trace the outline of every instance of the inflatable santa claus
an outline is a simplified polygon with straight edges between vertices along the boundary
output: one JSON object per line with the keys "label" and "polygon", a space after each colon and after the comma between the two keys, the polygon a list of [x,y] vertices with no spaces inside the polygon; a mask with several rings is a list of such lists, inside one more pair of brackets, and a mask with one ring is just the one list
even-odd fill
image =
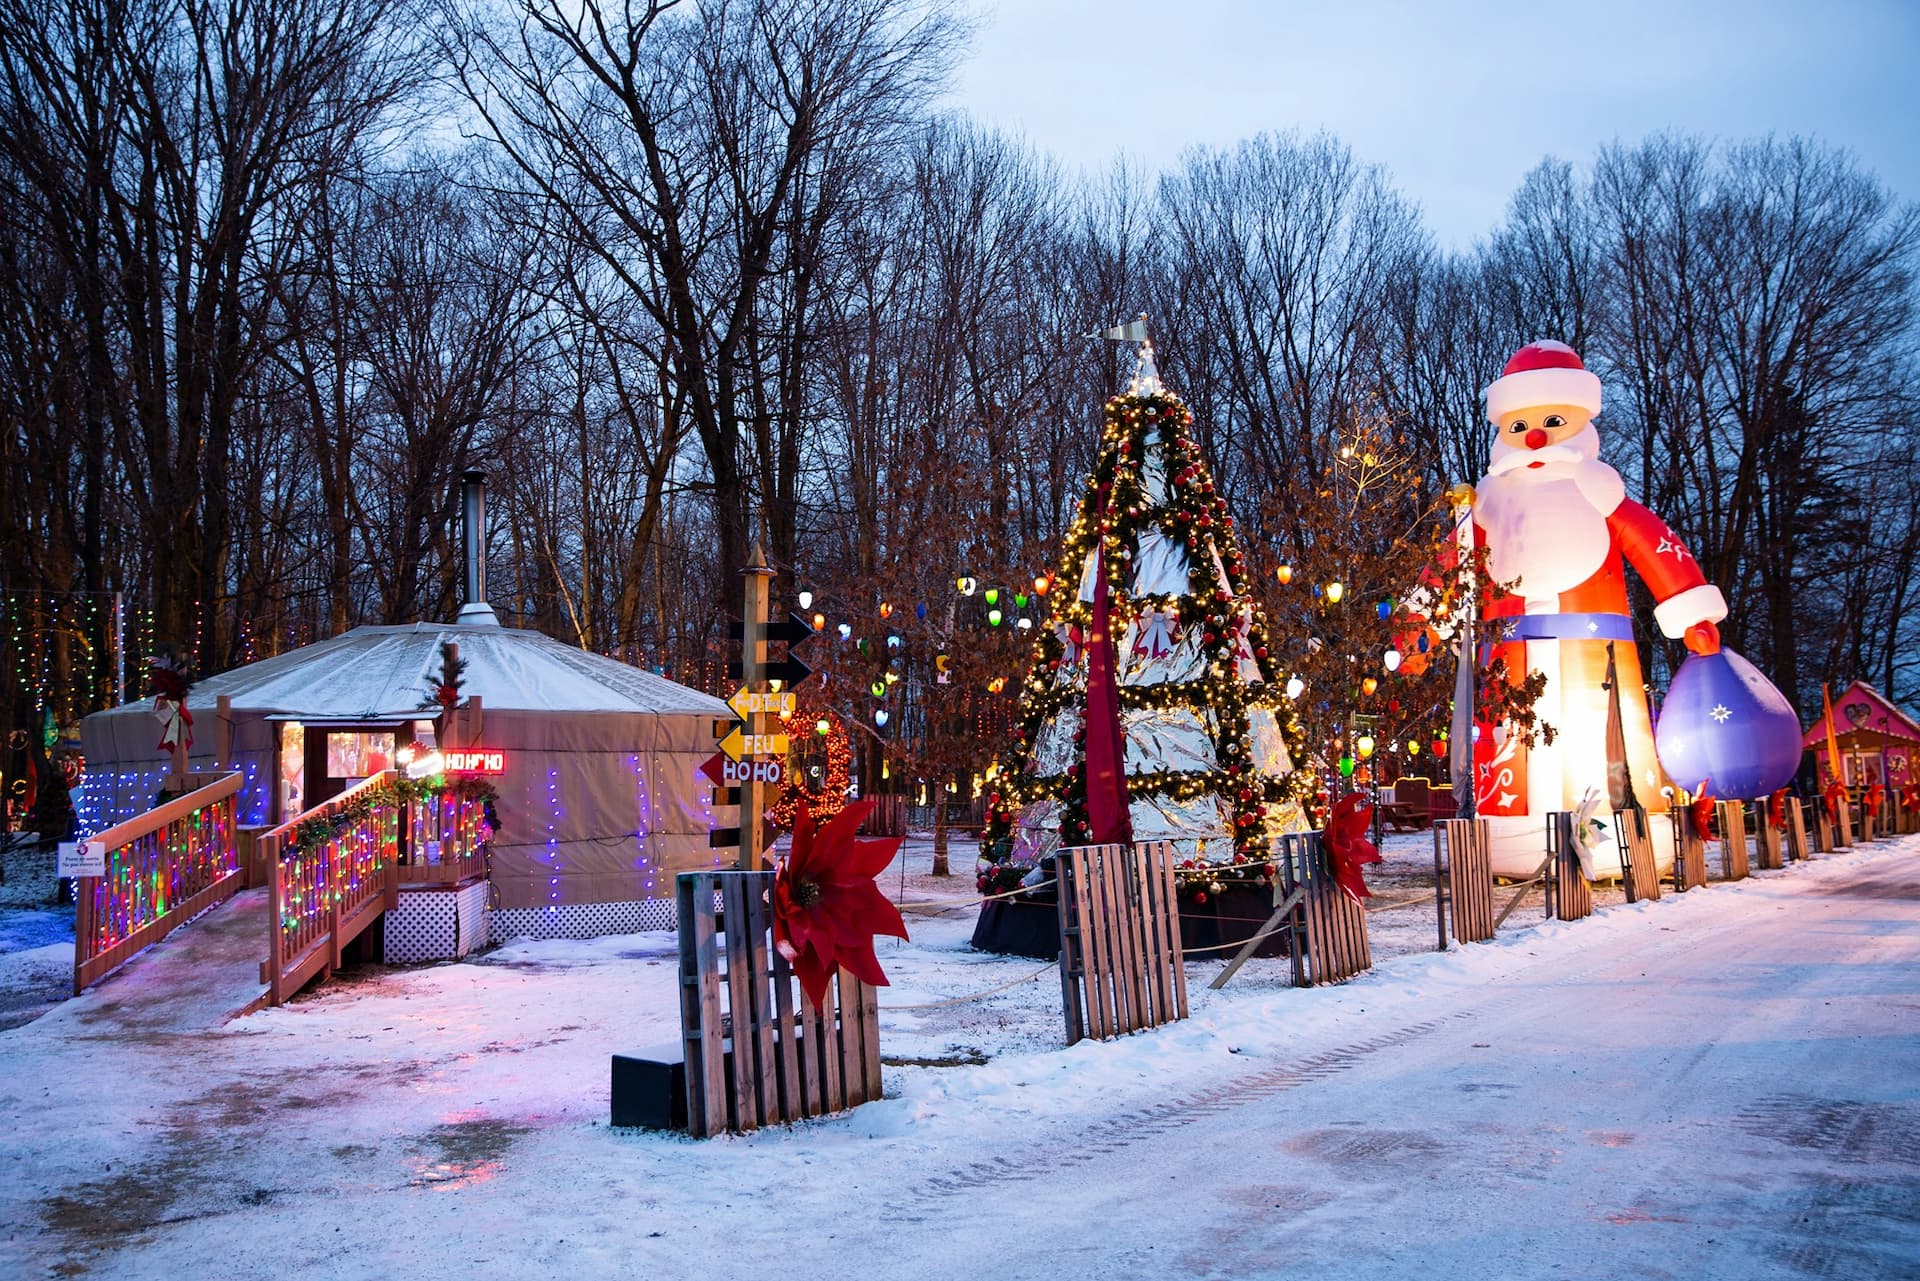
{"label": "inflatable santa claus", "polygon": [[1663,521],[1628,497],[1618,471],[1600,460],[1600,441],[1592,421],[1602,407],[1602,385],[1566,344],[1542,340],[1520,349],[1486,391],[1487,416],[1497,429],[1487,474],[1475,489],[1475,534],[1487,549],[1489,576],[1510,589],[1484,604],[1483,615],[1509,679],[1519,683],[1529,671],[1545,674],[1547,684],[1534,712],[1556,731],[1551,744],[1539,737],[1530,745],[1503,727],[1483,726],[1475,752],[1477,812],[1519,839],[1513,871],[1528,875],[1537,864],[1545,813],[1577,809],[1590,787],[1608,792],[1609,642],[1616,671],[1627,772],[1637,802],[1656,813],[1667,808],[1630,613],[1622,562],[1631,562],[1656,600],[1655,621],[1666,636],[1683,640],[1695,654],[1715,654],[1727,605],[1718,588],[1706,582],[1693,554]]}

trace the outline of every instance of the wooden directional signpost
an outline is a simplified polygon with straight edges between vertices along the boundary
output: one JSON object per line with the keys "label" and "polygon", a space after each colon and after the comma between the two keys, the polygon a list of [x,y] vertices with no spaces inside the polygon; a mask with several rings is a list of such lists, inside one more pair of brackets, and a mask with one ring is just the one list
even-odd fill
{"label": "wooden directional signpost", "polygon": [[[790,738],[780,727],[798,705],[792,688],[812,673],[810,668],[790,651],[814,633],[808,621],[795,616],[774,623],[768,620],[768,585],[774,574],[757,544],[747,569],[742,620],[731,627],[742,648],[739,660],[730,664],[729,673],[743,682],[727,703],[738,719],[720,743],[721,757],[707,763],[707,772],[730,800],[736,793],[741,819],[739,828],[715,830],[709,841],[715,847],[737,843],[739,869],[759,871],[767,835],[762,817],[777,799],[777,791],[782,782]],[[786,657],[773,660],[767,651],[770,645],[788,646]]]}

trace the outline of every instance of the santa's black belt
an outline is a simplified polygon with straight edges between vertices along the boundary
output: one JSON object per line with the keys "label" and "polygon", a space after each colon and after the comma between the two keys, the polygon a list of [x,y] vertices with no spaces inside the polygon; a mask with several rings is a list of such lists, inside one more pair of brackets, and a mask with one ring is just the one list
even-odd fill
{"label": "santa's black belt", "polygon": [[1591,613],[1574,612],[1549,614],[1531,614],[1496,620],[1500,642],[1539,640],[1604,640],[1629,641],[1633,639],[1631,617],[1623,614],[1596,612]]}

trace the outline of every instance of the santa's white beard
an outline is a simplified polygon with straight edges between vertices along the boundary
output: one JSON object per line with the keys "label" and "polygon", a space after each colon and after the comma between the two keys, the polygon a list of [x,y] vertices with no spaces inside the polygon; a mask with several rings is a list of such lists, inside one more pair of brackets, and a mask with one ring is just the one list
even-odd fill
{"label": "santa's white beard", "polygon": [[1476,490],[1476,517],[1487,533],[1490,572],[1497,583],[1518,581],[1516,592],[1528,599],[1548,599],[1582,584],[1604,565],[1612,543],[1606,519],[1624,498],[1624,484],[1616,470],[1598,459],[1599,440],[1591,426],[1562,442],[1536,451],[1495,441],[1488,473]]}

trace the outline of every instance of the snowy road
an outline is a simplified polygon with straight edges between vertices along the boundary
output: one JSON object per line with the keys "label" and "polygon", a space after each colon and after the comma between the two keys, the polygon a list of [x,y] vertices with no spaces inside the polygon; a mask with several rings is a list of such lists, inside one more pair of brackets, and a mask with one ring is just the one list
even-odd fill
{"label": "snowy road", "polygon": [[[1058,987],[1040,980],[977,1007],[882,1016],[886,1053],[935,1059],[962,1046],[987,1051],[985,1065],[888,1068],[888,1099],[831,1122],[708,1144],[605,1127],[606,1050],[634,1044],[639,1008],[667,1007],[662,946],[515,945],[495,963],[420,970],[237,1021],[216,1035],[151,1035],[132,1046],[98,1034],[86,998],[0,1038],[0,1212],[7,1220],[0,1275],[419,1277],[706,1277],[724,1271],[946,1278],[1129,1276],[1873,1278],[1920,1276],[1920,838],[1565,924],[1539,925],[1448,955],[1404,956],[1342,988],[1289,991],[1277,963],[1255,963],[1223,994],[1200,987],[1215,966],[1194,965],[1194,1018],[1120,1043],[1049,1049]],[[924,921],[912,947],[886,956],[898,1005],[1015,976],[1031,967],[963,953],[964,922]]]}

